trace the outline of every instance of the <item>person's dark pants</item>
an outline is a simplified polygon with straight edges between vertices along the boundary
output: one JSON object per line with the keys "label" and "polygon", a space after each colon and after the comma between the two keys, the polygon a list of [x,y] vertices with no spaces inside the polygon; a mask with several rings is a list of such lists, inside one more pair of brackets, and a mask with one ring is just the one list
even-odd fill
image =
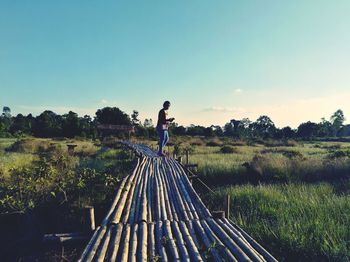
{"label": "person's dark pants", "polygon": [[160,140],[159,141],[159,149],[158,153],[160,154],[163,153],[163,150],[167,143],[168,143],[169,139],[169,135],[168,130],[164,130],[160,128],[157,128],[157,131],[159,135]]}

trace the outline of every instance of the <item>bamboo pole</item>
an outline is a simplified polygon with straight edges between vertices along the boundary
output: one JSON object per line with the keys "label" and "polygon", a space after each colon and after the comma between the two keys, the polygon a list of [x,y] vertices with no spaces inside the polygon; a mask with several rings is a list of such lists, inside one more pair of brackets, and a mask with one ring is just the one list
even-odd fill
{"label": "bamboo pole", "polygon": [[209,225],[214,232],[215,230],[215,233],[230,250],[235,256],[239,261],[252,261],[242,250],[226,233],[223,229],[219,227],[215,220],[211,219],[207,219],[206,221]]}
{"label": "bamboo pole", "polygon": [[166,220],[163,225],[164,229],[164,235],[166,239],[168,245],[169,251],[172,257],[172,261],[181,261],[180,259],[179,252],[178,250],[172,234],[171,228],[170,221]]}
{"label": "bamboo pole", "polygon": [[162,242],[163,242],[163,235],[164,237],[163,230],[163,222],[161,221],[157,221],[155,230],[156,240],[155,238],[157,254],[156,256],[159,256],[162,262],[163,261],[168,261],[167,255],[165,247]]}
{"label": "bamboo pole", "polygon": [[147,233],[147,223],[142,221],[139,227],[139,231],[138,248],[137,261],[141,261],[146,262],[147,260],[147,242],[148,238]]}
{"label": "bamboo pole", "polygon": [[77,261],[79,262],[83,261],[87,261],[86,259],[88,256],[89,252],[94,244],[95,244],[98,237],[101,231],[101,227],[97,227],[92,237],[87,245],[84,250],[79,260]]}
{"label": "bamboo pole", "polygon": [[123,225],[121,222],[114,227],[113,238],[111,241],[112,245],[111,246],[111,253],[108,261],[112,262],[116,261],[118,253],[119,248],[120,250],[121,242],[121,238],[123,230]]}
{"label": "bamboo pole", "polygon": [[277,260],[268,252],[258,243],[242,229],[235,224],[233,222],[232,224],[244,237],[254,248],[256,250],[268,261],[271,262],[277,262]]}
{"label": "bamboo pole", "polygon": [[86,255],[86,259],[85,257],[82,261],[87,261],[85,262],[92,261],[99,246],[101,242],[102,238],[103,238],[106,231],[106,227],[104,225],[103,228],[102,226],[97,234],[95,242],[94,242],[89,250]]}
{"label": "bamboo pole", "polygon": [[202,226],[199,221],[200,220],[194,220],[193,223],[198,233],[199,238],[203,244],[206,249],[205,253],[210,253],[211,255],[211,260],[215,261],[216,262],[221,262],[222,260],[218,252],[218,251],[212,244],[216,243],[210,239]]}
{"label": "bamboo pole", "polygon": [[219,219],[217,220],[216,220],[220,227],[225,230],[225,231],[236,244],[241,248],[243,252],[249,256],[253,261],[259,262],[266,261],[260,255],[256,254],[256,252],[250,245],[250,244],[243,239],[232,231],[228,226],[228,225],[223,222],[223,221]]}
{"label": "bamboo pole", "polygon": [[203,259],[196,245],[192,235],[190,234],[184,221],[180,221],[179,224],[180,229],[182,233],[183,238],[186,244],[187,249],[191,259],[191,261],[203,262]]}
{"label": "bamboo pole", "polygon": [[123,247],[121,251],[121,256],[120,261],[123,262],[127,262],[128,260],[129,250],[130,232],[130,226],[131,225],[127,224],[125,225],[125,229],[123,233],[124,234],[122,238],[123,238]]}
{"label": "bamboo pole", "polygon": [[155,223],[149,223],[148,226],[148,257],[150,261],[152,261],[156,259],[156,249],[155,236]]}
{"label": "bamboo pole", "polygon": [[178,248],[180,257],[181,257],[181,261],[190,261],[190,258],[183,239],[177,222],[176,221],[172,221],[171,223],[171,227],[176,239],[176,244]]}
{"label": "bamboo pole", "polygon": [[109,229],[108,229],[102,241],[101,242],[100,246],[94,259],[95,261],[99,262],[103,262],[105,258],[107,250],[108,247],[111,234],[111,230]]}

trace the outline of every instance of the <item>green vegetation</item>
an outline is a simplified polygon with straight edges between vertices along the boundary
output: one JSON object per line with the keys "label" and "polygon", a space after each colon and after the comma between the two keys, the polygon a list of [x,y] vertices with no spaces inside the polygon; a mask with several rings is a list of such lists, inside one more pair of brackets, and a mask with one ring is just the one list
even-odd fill
{"label": "green vegetation", "polygon": [[[64,204],[70,208],[78,209],[87,205],[93,205],[98,206],[104,204],[106,198],[111,198],[119,180],[130,172],[132,156],[124,151],[114,148],[109,148],[99,145],[95,145],[90,141],[55,140],[26,138],[18,140],[1,140],[0,161],[0,212],[24,212],[49,205],[54,206],[60,206]],[[77,145],[74,156],[68,154],[66,145],[73,142]]]}
{"label": "green vegetation", "polygon": [[[172,137],[170,151],[184,157],[190,151],[190,162],[199,164],[198,172],[206,183],[215,190],[214,194],[209,193],[194,182],[195,186],[211,210],[222,210],[225,194],[231,194],[231,219],[250,234],[281,261],[346,261],[350,255],[350,155],[350,142],[316,142],[264,139],[240,140],[224,137],[219,138],[187,137]],[[70,224],[71,214],[78,214],[80,209],[87,205],[104,208],[111,200],[120,179],[131,171],[133,160],[131,155],[115,146],[115,139],[106,140],[104,144],[92,140],[26,138],[18,139],[0,139],[0,213],[22,212],[26,213],[46,209],[59,209],[65,222]],[[156,149],[156,141],[136,138],[139,141]],[[67,144],[77,144],[73,157],[67,153]]]}
{"label": "green vegetation", "polygon": [[[278,141],[260,141],[249,145],[241,141],[222,139],[215,141],[199,142],[197,137],[196,145],[191,146],[190,162],[199,164],[198,172],[206,183],[215,190],[214,194],[208,193],[198,184],[194,184],[211,210],[223,210],[224,199],[226,194],[231,194],[231,219],[244,229],[281,261],[348,261],[350,255],[350,182],[350,144],[337,142],[305,142],[286,141],[282,143]],[[175,146],[182,148],[182,154],[193,141],[177,138]],[[222,148],[229,148],[230,153],[223,152]]]}
{"label": "green vegetation", "polygon": [[[314,185],[298,184],[266,185],[254,186],[250,185],[238,186],[217,190],[215,194],[206,197],[211,207],[220,208],[226,194],[230,194],[233,201],[231,215],[231,219],[248,232],[279,259],[289,261],[321,261],[325,260],[334,261],[347,261],[350,255],[349,237],[350,233],[350,198],[349,193],[350,185],[349,180],[335,185],[324,183]],[[343,191],[339,189],[347,186],[347,190]]]}

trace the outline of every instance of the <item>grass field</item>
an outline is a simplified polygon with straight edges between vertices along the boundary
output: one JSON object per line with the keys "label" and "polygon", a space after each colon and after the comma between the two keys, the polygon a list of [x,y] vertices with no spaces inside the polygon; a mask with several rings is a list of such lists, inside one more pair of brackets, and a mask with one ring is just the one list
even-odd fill
{"label": "grass field", "polygon": [[[225,194],[231,194],[232,204],[230,218],[249,233],[281,261],[350,261],[350,143],[328,142],[319,142],[271,141],[250,143],[226,139],[172,138],[173,145],[169,147],[170,151],[185,156],[185,151],[190,150],[190,162],[199,164],[198,172],[203,180],[215,190],[214,194],[207,192],[194,183],[205,202],[211,210],[221,210]],[[57,140],[28,138],[23,140],[7,139],[0,139],[0,209],[2,213],[35,211],[44,207],[59,210],[63,208],[76,211],[87,205],[102,206],[111,199],[119,179],[129,173],[133,160],[130,154],[112,146],[101,145],[99,142],[61,139]],[[66,145],[72,143],[77,145],[74,156],[68,156]],[[157,141],[140,141],[155,148]]]}

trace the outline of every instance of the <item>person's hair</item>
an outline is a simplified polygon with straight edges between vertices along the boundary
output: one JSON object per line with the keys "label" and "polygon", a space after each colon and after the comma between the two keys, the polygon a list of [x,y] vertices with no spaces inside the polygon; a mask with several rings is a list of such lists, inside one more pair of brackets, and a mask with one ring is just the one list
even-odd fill
{"label": "person's hair", "polygon": [[165,105],[170,105],[170,101],[166,101],[163,103],[163,107],[167,106]]}

